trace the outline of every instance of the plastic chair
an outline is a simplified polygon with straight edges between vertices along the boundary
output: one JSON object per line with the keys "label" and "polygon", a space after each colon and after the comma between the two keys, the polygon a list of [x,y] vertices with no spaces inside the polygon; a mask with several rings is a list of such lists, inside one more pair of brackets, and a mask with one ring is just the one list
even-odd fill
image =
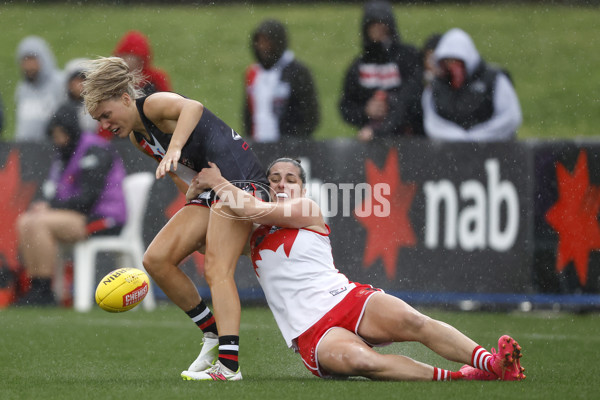
{"label": "plastic chair", "polygon": [[[128,266],[144,270],[142,262],[145,247],[143,242],[142,227],[150,190],[154,181],[154,175],[149,172],[141,172],[128,175],[124,180],[123,185],[126,201],[128,219],[120,234],[115,236],[97,236],[74,244],[73,270],[74,276],[73,280],[74,292],[73,306],[76,311],[85,312],[92,308],[92,300],[95,296],[96,262],[97,253],[101,251],[119,253],[119,267]],[[142,303],[145,310],[149,311],[155,309],[156,302],[151,285],[148,293]]]}

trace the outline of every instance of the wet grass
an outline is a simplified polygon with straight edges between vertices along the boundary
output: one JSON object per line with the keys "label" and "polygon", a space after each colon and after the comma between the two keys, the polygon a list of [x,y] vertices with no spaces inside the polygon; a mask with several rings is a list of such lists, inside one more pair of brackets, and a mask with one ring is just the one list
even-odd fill
{"label": "wet grass", "polygon": [[[200,334],[184,314],[173,306],[163,306],[150,314],[142,310],[112,315],[97,309],[87,314],[80,314],[68,309],[9,309],[0,311],[0,398],[5,399],[119,399],[123,398],[172,399],[206,398],[215,399],[249,399],[417,398],[473,399],[477,398],[572,399],[594,398],[600,388],[595,372],[598,368],[597,356],[599,315],[578,315],[563,313],[475,313],[426,310],[427,314],[452,324],[488,348],[494,345],[500,333],[509,333],[519,340],[523,348],[527,379],[519,383],[498,382],[409,383],[405,382],[373,382],[362,379],[343,381],[321,380],[311,375],[304,367],[298,356],[286,347],[267,308],[259,307],[244,307],[242,315],[241,356],[243,382],[215,383],[188,382],[180,380],[179,373],[189,365],[199,349]],[[385,352],[401,353],[421,361],[446,368],[455,369],[461,365],[444,360],[419,344],[405,343],[383,348]]]}
{"label": "wet grass", "polygon": [[[274,17],[284,20],[289,29],[291,48],[313,71],[317,84],[323,117],[315,137],[319,139],[354,136],[354,129],[341,120],[337,106],[344,73],[360,47],[361,4],[270,4],[258,6],[247,4],[198,6],[148,5],[95,5],[89,3],[70,2],[66,4],[1,4],[0,9],[2,36],[0,43],[0,69],[3,73],[0,89],[5,105],[6,124],[4,136],[12,137],[14,118],[13,92],[18,78],[15,55],[18,42],[27,34],[37,34],[49,40],[61,68],[71,58],[109,55],[122,34],[129,29],[140,29],[149,35],[154,51],[155,64],[169,72],[175,91],[200,100],[236,129],[241,131],[241,119],[244,68],[251,61],[249,34],[263,18]],[[597,135],[600,122],[598,87],[600,80],[600,37],[596,29],[600,11],[599,7],[576,7],[554,4],[458,6],[444,3],[425,5],[394,5],[399,28],[404,40],[420,47],[432,32],[443,32],[452,27],[461,27],[470,33],[484,58],[507,68],[512,74],[523,110],[524,123],[519,132],[519,138],[568,138]]]}

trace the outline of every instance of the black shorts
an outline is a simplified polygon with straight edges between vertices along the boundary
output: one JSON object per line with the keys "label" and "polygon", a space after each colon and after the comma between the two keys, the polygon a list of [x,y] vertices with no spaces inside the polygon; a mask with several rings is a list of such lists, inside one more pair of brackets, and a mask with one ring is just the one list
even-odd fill
{"label": "black shorts", "polygon": [[[269,195],[268,188],[263,184],[255,182],[232,182],[233,185],[252,195],[258,199],[264,201],[269,201]],[[205,191],[198,196],[187,203],[186,205],[198,205],[210,208],[214,204],[218,202],[219,200],[214,191],[209,189]]]}

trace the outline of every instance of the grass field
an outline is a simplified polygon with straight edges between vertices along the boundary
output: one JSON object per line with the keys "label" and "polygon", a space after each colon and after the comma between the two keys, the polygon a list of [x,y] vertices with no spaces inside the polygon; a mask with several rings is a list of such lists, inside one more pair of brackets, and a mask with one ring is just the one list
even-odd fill
{"label": "grass field", "polygon": [[[526,367],[527,380],[520,382],[463,382],[443,383],[373,382],[362,379],[347,381],[321,380],[311,375],[303,366],[298,356],[286,348],[268,308],[244,307],[242,314],[241,345],[240,355],[244,377],[242,382],[189,382],[180,380],[179,373],[189,365],[199,349],[200,333],[184,314],[173,306],[163,306],[151,314],[141,310],[118,314],[110,314],[97,309],[87,314],[79,314],[67,309],[14,309],[0,310],[0,396],[3,400],[16,399],[196,399],[357,399],[361,398],[442,399],[595,399],[600,388],[597,377],[597,348],[600,340],[597,334],[600,318],[598,314],[580,315],[557,313],[492,313],[425,311],[429,315],[452,324],[486,347],[494,346],[501,333],[509,333],[519,340],[523,348],[522,364]],[[420,344],[406,343],[387,347],[382,351],[401,353],[430,364],[453,369],[460,365],[441,359]]]}
{"label": "grass field", "polygon": [[[16,46],[28,34],[37,34],[47,39],[54,51],[60,68],[71,58],[109,55],[122,34],[129,29],[138,29],[148,33],[154,50],[155,64],[169,72],[175,91],[200,100],[236,129],[240,130],[244,69],[251,61],[249,34],[260,21],[268,17],[279,18],[288,25],[292,50],[314,71],[323,117],[315,137],[321,139],[354,135],[355,130],[341,120],[337,106],[344,73],[352,59],[360,51],[360,32],[361,4],[280,4],[260,5],[244,4],[199,6],[135,5],[123,6],[82,4],[74,1],[64,4],[0,4],[0,25],[3,31],[0,46],[0,93],[4,99],[7,118],[5,136],[12,137],[14,121],[13,92],[19,76],[15,60]],[[512,74],[523,110],[524,122],[519,132],[519,138],[569,138],[598,135],[600,97],[600,36],[597,31],[600,8],[535,3],[527,5],[512,4],[496,5],[456,5],[446,4],[410,5],[398,4],[394,6],[400,31],[404,40],[419,47],[432,32],[443,32],[453,27],[460,27],[470,33],[484,58],[507,68]]]}

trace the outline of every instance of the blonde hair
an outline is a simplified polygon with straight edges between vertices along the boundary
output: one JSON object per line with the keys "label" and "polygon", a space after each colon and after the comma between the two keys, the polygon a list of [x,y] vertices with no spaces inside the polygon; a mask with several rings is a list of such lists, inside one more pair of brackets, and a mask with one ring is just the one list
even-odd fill
{"label": "blonde hair", "polygon": [[87,62],[83,89],[84,105],[91,115],[102,101],[119,98],[126,93],[133,99],[140,98],[143,94],[139,87],[143,80],[140,71],[131,71],[128,65],[122,58],[116,57],[103,57]]}

